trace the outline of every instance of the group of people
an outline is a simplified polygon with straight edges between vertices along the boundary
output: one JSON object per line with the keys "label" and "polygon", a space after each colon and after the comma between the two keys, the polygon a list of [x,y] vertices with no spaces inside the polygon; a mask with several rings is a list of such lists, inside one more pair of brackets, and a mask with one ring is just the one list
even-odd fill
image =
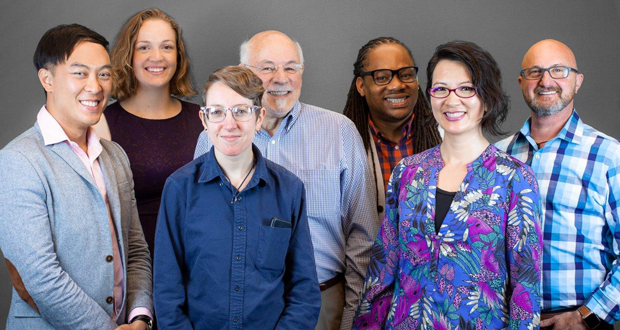
{"label": "group of people", "polygon": [[583,123],[572,104],[583,80],[572,51],[560,41],[542,40],[531,47],[524,56],[518,82],[532,114],[518,133],[493,145],[485,136],[501,136],[509,105],[498,64],[489,53],[470,41],[453,41],[438,46],[426,68],[427,86],[422,91],[418,78],[418,66],[409,47],[390,36],[371,40],[359,50],[343,114],[299,102],[305,65],[301,45],[279,31],[262,31],[241,44],[238,65],[222,67],[209,75],[201,92],[202,106],[182,100],[198,93],[190,81],[190,62],[178,22],[154,7],[133,15],[122,27],[109,54],[106,38],[78,24],[55,26],[42,36],[33,59],[46,99],[34,126],[0,150],[0,244],[14,289],[6,329],[611,329],[620,318],[620,142]]}

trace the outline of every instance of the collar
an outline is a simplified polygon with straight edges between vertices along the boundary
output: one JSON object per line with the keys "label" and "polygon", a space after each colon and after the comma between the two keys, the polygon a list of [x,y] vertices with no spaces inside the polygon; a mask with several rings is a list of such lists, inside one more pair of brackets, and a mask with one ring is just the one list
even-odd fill
{"label": "collar", "polygon": [[[384,143],[395,143],[384,136],[382,132],[376,127],[370,115],[368,115],[368,120],[371,133],[374,137],[380,139]],[[401,140],[396,143],[399,143],[412,137],[412,132],[413,120],[415,115],[413,112],[409,119],[402,129]]]}
{"label": "collar", "polygon": [[[584,125],[579,116],[576,110],[577,109],[573,109],[571,115],[557,136],[551,139],[547,143],[556,139],[563,140],[570,143],[580,144],[583,136]],[[520,130],[520,133],[532,146],[536,146],[536,142],[534,140],[531,136],[531,116],[524,124]]]}
{"label": "collar", "polygon": [[[491,142],[480,155],[470,163],[467,164],[467,171],[470,172],[481,166],[487,166],[489,161],[494,161],[494,156],[498,150]],[[432,161],[432,165],[437,167],[441,170],[445,165],[441,153],[441,144],[437,145],[430,153]]]}
{"label": "collar", "polygon": [[298,100],[291,110],[284,119],[283,121],[284,125],[284,129],[288,132],[296,122],[298,120],[301,110],[301,104]]}
{"label": "collar", "polygon": [[[46,146],[65,142],[69,145],[76,142],[71,141],[56,119],[51,115],[44,104],[37,115],[37,122]],[[88,157],[93,159],[99,156],[103,149],[98,136],[93,128],[89,127],[87,134]]]}
{"label": "collar", "polygon": [[[203,183],[210,182],[218,178],[223,182],[227,181],[220,166],[217,162],[214,151],[215,146],[212,146],[209,152],[200,157],[202,160],[202,165],[200,165],[198,182]],[[256,169],[250,181],[244,190],[250,189],[257,185],[261,181],[266,182],[267,175],[266,162],[259,149],[252,143],[252,150],[256,160]]]}

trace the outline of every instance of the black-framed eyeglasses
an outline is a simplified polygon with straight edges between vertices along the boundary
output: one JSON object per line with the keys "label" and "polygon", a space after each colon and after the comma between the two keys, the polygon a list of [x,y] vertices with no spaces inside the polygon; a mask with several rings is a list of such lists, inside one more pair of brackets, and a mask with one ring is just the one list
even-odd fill
{"label": "black-framed eyeglasses", "polygon": [[477,88],[473,86],[461,86],[454,89],[450,89],[445,87],[438,86],[438,87],[429,88],[428,92],[432,97],[441,99],[449,96],[450,92],[454,92],[457,97],[464,98],[471,98],[477,94]]}
{"label": "black-framed eyeglasses", "polygon": [[360,77],[367,76],[371,76],[373,80],[376,85],[381,86],[389,84],[392,80],[394,75],[398,75],[399,80],[404,83],[411,83],[416,81],[417,77],[418,67],[411,66],[409,67],[405,67],[395,70],[385,69],[381,69],[365,72],[360,73]]}
{"label": "black-framed eyeglasses", "polygon": [[578,75],[579,71],[571,67],[565,66],[552,66],[554,67],[546,68],[532,67],[520,71],[520,75],[527,80],[537,80],[541,79],[545,71],[549,72],[550,77],[554,79],[562,79],[567,78],[570,72],[573,71]]}
{"label": "black-framed eyeglasses", "polygon": [[206,106],[200,107],[200,111],[202,116],[205,121],[216,123],[221,122],[225,120],[227,111],[230,111],[235,121],[242,122],[248,121],[252,117],[252,113],[260,109],[260,106],[240,105],[238,106],[229,108],[225,107],[216,106],[214,107],[210,106]]}

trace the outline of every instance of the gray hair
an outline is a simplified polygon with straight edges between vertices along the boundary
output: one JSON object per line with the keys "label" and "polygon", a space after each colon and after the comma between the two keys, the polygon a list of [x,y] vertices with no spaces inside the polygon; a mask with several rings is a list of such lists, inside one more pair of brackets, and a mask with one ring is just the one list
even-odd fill
{"label": "gray hair", "polygon": [[[250,64],[248,63],[249,57],[249,40],[245,40],[240,46],[239,51],[240,63],[243,64]],[[300,62],[302,64],[304,64],[304,60],[303,53],[302,49],[300,45],[297,41],[293,40],[297,48]]]}

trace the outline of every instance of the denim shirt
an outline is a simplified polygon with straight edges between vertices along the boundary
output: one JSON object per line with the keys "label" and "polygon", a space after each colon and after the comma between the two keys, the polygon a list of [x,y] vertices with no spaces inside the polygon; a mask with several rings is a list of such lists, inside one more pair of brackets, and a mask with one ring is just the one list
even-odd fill
{"label": "denim shirt", "polygon": [[[260,151],[253,145],[253,151],[256,158],[256,170],[246,188],[234,198],[233,187],[229,184],[216,160],[213,150],[189,163],[170,176],[164,188],[155,239],[154,294],[158,324],[163,329],[310,329],[315,327],[320,307],[320,294],[306,212],[305,192],[302,181],[282,167],[262,157]],[[277,223],[271,224],[275,216]]]}

